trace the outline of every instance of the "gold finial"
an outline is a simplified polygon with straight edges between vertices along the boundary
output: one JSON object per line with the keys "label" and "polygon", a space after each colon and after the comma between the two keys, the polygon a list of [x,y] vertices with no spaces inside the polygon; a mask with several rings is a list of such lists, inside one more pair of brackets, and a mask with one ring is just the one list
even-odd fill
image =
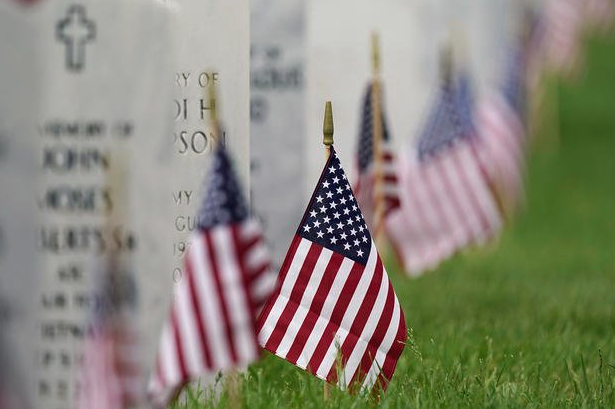
{"label": "gold finial", "polygon": [[374,77],[379,76],[380,72],[380,50],[379,37],[378,33],[374,30],[371,37],[372,53],[372,68]]}
{"label": "gold finial", "polygon": [[220,126],[217,109],[216,98],[216,92],[214,82],[212,81],[208,88],[208,95],[210,111],[210,118],[212,126],[212,132],[214,133],[215,137],[219,137],[220,130]]}
{"label": "gold finial", "polygon": [[323,130],[323,144],[327,147],[333,146],[334,140],[333,142],[334,127],[332,111],[332,105],[330,100],[326,102],[325,110]]}

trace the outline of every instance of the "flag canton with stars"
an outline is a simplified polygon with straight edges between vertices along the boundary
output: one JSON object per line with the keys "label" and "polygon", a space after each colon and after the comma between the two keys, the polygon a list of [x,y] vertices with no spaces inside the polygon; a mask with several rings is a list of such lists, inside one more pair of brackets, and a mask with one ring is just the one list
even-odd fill
{"label": "flag canton with stars", "polygon": [[[362,172],[366,170],[372,163],[374,154],[373,149],[373,129],[372,84],[367,86],[364,98],[363,109],[363,113],[360,128],[358,151],[358,160],[359,170]],[[383,114],[381,117],[383,141],[389,141],[389,131]]]}
{"label": "flag canton with stars", "polygon": [[466,72],[461,72],[458,77],[455,103],[452,109],[453,116],[457,118],[457,129],[461,136],[470,137],[476,134],[473,120],[474,104],[474,98],[470,78]]}
{"label": "flag canton with stars", "polygon": [[470,137],[475,134],[472,116],[473,99],[468,75],[461,74],[454,82],[443,84],[440,91],[423,132],[420,136],[418,142],[419,159],[424,160],[449,147],[459,140]]}
{"label": "flag canton with stars", "polygon": [[249,215],[248,207],[230,159],[224,147],[220,145],[215,154],[213,160],[213,164],[208,181],[205,195],[200,210],[198,217],[198,225],[200,229],[205,230],[221,225],[238,223],[247,219]]}
{"label": "flag canton with stars", "polygon": [[363,265],[367,262],[371,247],[371,237],[344,171],[338,158],[333,148],[331,148],[331,154],[297,233],[302,237],[318,244]]}

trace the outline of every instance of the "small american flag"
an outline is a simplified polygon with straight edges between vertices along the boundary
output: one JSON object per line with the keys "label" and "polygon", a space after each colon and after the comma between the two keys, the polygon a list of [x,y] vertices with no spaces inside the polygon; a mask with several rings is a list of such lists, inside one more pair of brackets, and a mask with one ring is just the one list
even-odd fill
{"label": "small american flag", "polygon": [[143,373],[138,359],[139,343],[138,335],[134,327],[134,310],[136,306],[136,291],[132,276],[119,268],[117,260],[109,259],[101,272],[103,279],[101,287],[103,291],[99,296],[99,304],[85,342],[82,365],[82,375],[78,405],[82,409],[122,409],[136,407],[142,403],[145,396]]}
{"label": "small american flag", "polygon": [[506,215],[511,215],[523,198],[523,172],[525,161],[524,155],[525,147],[525,122],[527,102],[525,50],[520,46],[511,46],[508,52],[501,87],[487,95],[477,106],[477,129],[481,138],[480,151],[481,160],[503,209]]}
{"label": "small american flag", "polygon": [[603,33],[608,31],[612,27],[615,20],[615,1],[611,0],[587,0],[585,11],[586,21],[591,30],[596,30]]}
{"label": "small american flag", "polygon": [[528,9],[524,16],[524,23],[527,30],[526,35],[525,47],[526,79],[527,88],[530,95],[534,95],[542,92],[543,81],[543,77],[546,67],[546,58],[545,53],[547,33],[547,20],[544,8],[533,7]]}
{"label": "small american flag", "polygon": [[331,147],[331,153],[304,216],[292,241],[279,275],[276,291],[266,304],[258,320],[259,341],[263,347],[280,357],[326,381],[336,383],[343,389],[356,385],[362,388],[371,388],[378,383],[384,389],[392,376],[398,359],[403,349],[407,331],[402,310],[335,151]]}
{"label": "small american flag", "polygon": [[224,147],[220,146],[215,154],[207,190],[198,217],[198,228],[192,239],[185,258],[185,275],[175,288],[170,316],[163,328],[159,349],[156,371],[150,383],[150,394],[154,404],[162,406],[167,404],[185,383],[204,374],[214,374],[222,370],[245,367],[260,356],[256,335],[255,322],[260,302],[268,298],[273,284],[269,270],[270,259],[258,224],[249,214],[248,207]]}
{"label": "small american flag", "polygon": [[[380,230],[380,226],[373,226],[373,216],[375,212],[375,194],[374,183],[376,179],[374,164],[374,149],[372,91],[372,83],[367,87],[363,103],[360,130],[357,153],[357,178],[353,186],[356,198],[370,230],[374,232]],[[395,172],[395,163],[394,154],[390,146],[390,136],[385,117],[381,114],[382,132],[382,187],[382,194],[384,217],[391,211],[400,205],[397,189],[397,176]]]}
{"label": "small american flag", "polygon": [[547,0],[545,6],[545,50],[547,67],[560,75],[571,76],[575,74],[580,62],[581,54],[581,43],[583,31],[583,9],[584,5],[577,0]]}
{"label": "small american flag", "polygon": [[416,275],[436,267],[440,262],[467,245],[481,243],[497,232],[501,225],[501,216],[485,174],[478,158],[476,134],[472,121],[472,105],[469,81],[465,75],[460,75],[456,81],[444,84],[440,91],[417,146],[413,146],[401,155],[398,170],[401,206],[386,219],[387,231],[400,260],[409,274]]}

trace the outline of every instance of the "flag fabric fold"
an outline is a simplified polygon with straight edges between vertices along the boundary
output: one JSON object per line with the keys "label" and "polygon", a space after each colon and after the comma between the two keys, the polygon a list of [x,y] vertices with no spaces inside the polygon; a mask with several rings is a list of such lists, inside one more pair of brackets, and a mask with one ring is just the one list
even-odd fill
{"label": "flag fabric fold", "polygon": [[198,228],[194,233],[184,261],[185,270],[182,280],[176,285],[170,315],[163,327],[155,371],[150,382],[150,398],[156,406],[166,406],[184,384],[203,375],[236,368],[243,368],[260,357],[260,350],[257,342],[255,323],[257,311],[270,294],[272,289],[269,271],[270,260],[259,225],[249,214],[248,207],[224,147],[220,145],[215,155],[205,196],[198,215]]}
{"label": "flag fabric fold", "polygon": [[438,264],[466,246],[483,243],[498,233],[501,225],[501,217],[499,207],[493,196],[487,175],[480,162],[478,148],[479,143],[472,119],[472,100],[469,79],[463,74],[442,86],[416,145],[410,145],[400,156],[397,168],[401,206],[386,218],[387,231],[392,244],[407,273],[414,276],[435,268]]}
{"label": "flag fabric fold", "polygon": [[506,56],[501,85],[480,100],[476,110],[476,118],[477,128],[480,138],[480,152],[481,161],[500,204],[505,215],[509,218],[523,201],[524,197],[523,175],[524,175],[526,139],[526,120],[527,103],[525,49],[520,46],[511,46]]}
{"label": "flag fabric fold", "polygon": [[292,241],[279,275],[275,292],[265,305],[258,321],[259,342],[265,349],[320,378],[345,389],[350,387],[369,388],[379,385],[384,389],[392,376],[398,359],[403,349],[407,333],[403,312],[389,280],[385,269],[335,151],[331,147],[331,153],[302,220]]}

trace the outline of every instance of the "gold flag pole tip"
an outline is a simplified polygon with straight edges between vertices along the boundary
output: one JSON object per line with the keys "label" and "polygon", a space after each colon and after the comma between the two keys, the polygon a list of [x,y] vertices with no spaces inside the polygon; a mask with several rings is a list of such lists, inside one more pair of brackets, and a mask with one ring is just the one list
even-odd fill
{"label": "gold flag pole tip", "polygon": [[323,129],[323,144],[327,147],[333,146],[334,140],[333,142],[334,127],[333,121],[332,106],[331,101],[327,101],[325,107],[325,111]]}
{"label": "gold flag pole tip", "polygon": [[380,73],[380,50],[379,37],[378,32],[374,31],[371,38],[372,42],[372,68],[373,74],[376,78]]}

